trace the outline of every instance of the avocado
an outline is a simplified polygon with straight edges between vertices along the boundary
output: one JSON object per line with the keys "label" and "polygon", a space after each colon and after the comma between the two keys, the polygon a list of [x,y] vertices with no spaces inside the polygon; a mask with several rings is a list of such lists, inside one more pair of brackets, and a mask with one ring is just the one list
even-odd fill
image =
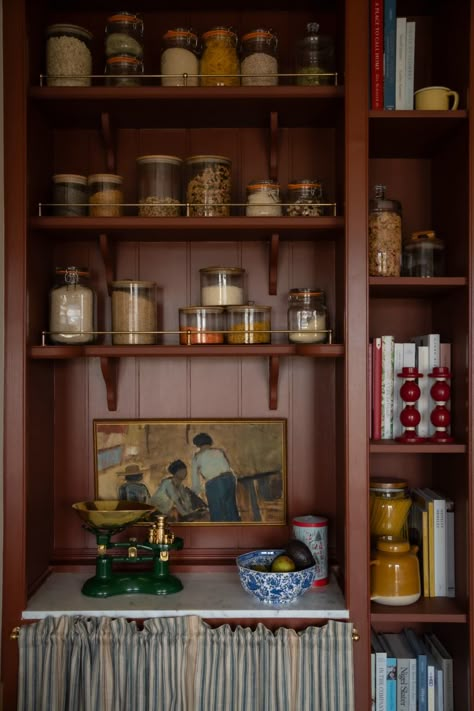
{"label": "avocado", "polygon": [[291,539],[286,546],[286,553],[294,562],[297,570],[301,570],[315,565],[315,560],[308,546],[303,542],[297,539]]}

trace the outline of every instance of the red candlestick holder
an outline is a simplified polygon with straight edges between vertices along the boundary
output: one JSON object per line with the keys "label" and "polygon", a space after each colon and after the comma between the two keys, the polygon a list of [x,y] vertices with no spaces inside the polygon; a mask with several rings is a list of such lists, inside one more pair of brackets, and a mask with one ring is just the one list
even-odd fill
{"label": "red candlestick holder", "polygon": [[432,372],[428,374],[430,378],[434,378],[435,382],[430,389],[430,394],[436,404],[430,415],[430,419],[436,430],[434,434],[430,437],[430,441],[442,444],[454,442],[454,438],[448,434],[448,430],[451,420],[451,415],[449,410],[446,405],[450,398],[451,388],[447,380],[452,377],[447,367],[433,367]]}
{"label": "red candlestick holder", "polygon": [[416,428],[420,422],[421,416],[415,406],[420,396],[420,389],[416,381],[419,378],[424,376],[414,367],[403,367],[402,372],[397,374],[397,377],[403,378],[405,382],[402,385],[400,389],[400,395],[405,404],[405,406],[400,414],[400,420],[404,430],[403,434],[396,438],[397,441],[408,444],[418,444],[424,442],[425,438],[419,436],[416,432]]}

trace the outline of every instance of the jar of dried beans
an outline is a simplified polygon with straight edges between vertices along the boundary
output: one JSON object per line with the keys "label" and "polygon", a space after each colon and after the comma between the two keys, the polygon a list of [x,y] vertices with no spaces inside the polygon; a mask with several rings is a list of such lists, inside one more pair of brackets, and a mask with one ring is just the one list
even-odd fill
{"label": "jar of dried beans", "polygon": [[294,180],[288,184],[287,197],[287,206],[286,211],[288,216],[296,217],[299,216],[320,216],[324,215],[324,206],[323,187],[320,179],[309,179],[302,178]]}
{"label": "jar of dried beans", "polygon": [[188,215],[194,217],[204,216],[208,217],[229,216],[230,212],[231,193],[232,189],[231,180],[231,160],[223,156],[207,155],[198,155],[187,158],[185,162],[186,182],[186,203],[188,203]]}
{"label": "jar of dried beans", "polygon": [[189,28],[178,28],[167,31],[163,37],[163,50],[161,56],[161,82],[163,86],[197,86],[199,82],[199,44],[197,35]]}
{"label": "jar of dried beans", "polygon": [[95,295],[89,284],[89,270],[84,267],[70,266],[66,267],[56,267],[54,285],[50,293],[50,316],[49,321],[50,339],[53,343],[66,344],[84,344],[93,342],[95,337]]}
{"label": "jar of dried beans", "polygon": [[123,196],[122,185],[123,179],[121,176],[113,174],[95,174],[88,177],[89,193],[89,212],[91,217],[121,217],[123,210]]}
{"label": "jar of dried beans", "polygon": [[256,29],[244,35],[241,40],[241,65],[242,85],[278,85],[278,70],[277,49],[278,41],[276,36],[271,30],[261,29]]}
{"label": "jar of dried beans", "polygon": [[181,183],[182,161],[179,157],[163,155],[148,155],[137,158],[138,182],[139,216],[150,217],[172,217],[181,215]]}
{"label": "jar of dried beans", "polygon": [[88,30],[76,25],[68,24],[54,24],[46,28],[46,62],[47,86],[90,86],[91,82],[92,64],[91,46],[93,36]]}
{"label": "jar of dried beans", "polygon": [[133,345],[156,344],[157,317],[156,282],[131,280],[112,281],[112,328],[114,332],[112,339],[113,345]]}
{"label": "jar of dried beans", "polygon": [[222,27],[214,27],[202,35],[203,49],[200,64],[200,71],[201,77],[200,82],[202,86],[240,86],[240,63],[237,48],[238,40],[237,36],[230,28]]}
{"label": "jar of dried beans", "polygon": [[400,276],[402,245],[402,229],[401,206],[399,201],[385,198],[386,186],[378,184],[374,188],[374,198],[370,200],[369,215],[369,276]]}
{"label": "jar of dried beans", "polygon": [[222,344],[224,341],[224,334],[225,326],[224,319],[225,313],[223,307],[206,307],[200,306],[179,309],[180,345],[208,344]]}

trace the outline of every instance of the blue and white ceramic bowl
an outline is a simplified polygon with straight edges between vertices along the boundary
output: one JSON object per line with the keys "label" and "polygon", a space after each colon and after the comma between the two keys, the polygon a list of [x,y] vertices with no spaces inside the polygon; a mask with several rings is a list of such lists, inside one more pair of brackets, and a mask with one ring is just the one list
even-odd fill
{"label": "blue and white ceramic bowl", "polygon": [[248,552],[237,557],[236,561],[242,586],[245,590],[253,595],[260,601],[273,606],[283,606],[293,602],[311,587],[316,571],[316,565],[301,570],[289,572],[262,572],[253,570],[251,566],[260,565],[270,566],[274,558],[284,552],[283,548],[273,550],[260,550]]}

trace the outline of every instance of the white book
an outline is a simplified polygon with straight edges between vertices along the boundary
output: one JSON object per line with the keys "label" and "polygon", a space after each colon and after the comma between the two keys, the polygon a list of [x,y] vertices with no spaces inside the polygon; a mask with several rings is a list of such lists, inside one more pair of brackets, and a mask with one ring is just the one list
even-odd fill
{"label": "white book", "polygon": [[381,429],[381,439],[393,439],[393,412],[394,390],[394,379],[393,375],[394,367],[394,336],[385,334],[382,338],[382,406]]}
{"label": "white book", "polygon": [[420,396],[417,402],[417,408],[420,414],[420,422],[417,429],[418,435],[422,437],[429,437],[430,399],[429,391],[430,387],[430,382],[428,375],[430,371],[429,366],[429,355],[428,346],[417,346],[417,365],[420,376],[418,380],[418,384],[420,388]]}
{"label": "white book", "polygon": [[414,108],[414,85],[415,63],[415,31],[416,25],[415,21],[406,21],[406,70],[405,97],[405,108],[411,110]]}
{"label": "white book", "polygon": [[436,705],[435,686],[435,667],[433,663],[428,662],[427,669],[427,711],[436,711]]}
{"label": "white book", "polygon": [[403,428],[400,421],[400,414],[404,407],[404,403],[400,395],[400,390],[404,380],[397,375],[402,372],[404,354],[403,356],[404,344],[395,342],[394,345],[394,389],[393,412],[393,438],[395,439],[401,435],[403,431]]}
{"label": "white book", "polygon": [[396,25],[396,69],[395,88],[396,92],[395,97],[395,108],[398,110],[405,109],[406,81],[406,28],[407,22],[406,17],[398,17]]}
{"label": "white book", "polygon": [[446,506],[446,567],[447,589],[446,595],[453,598],[456,596],[455,585],[455,539],[454,534],[455,528],[455,520],[454,501],[451,499],[429,488],[429,491],[440,498],[444,498]]}
{"label": "white book", "polygon": [[443,711],[454,711],[453,673],[453,661],[451,656],[447,651],[435,633],[427,633],[425,636],[426,645],[434,659],[441,669],[443,673]]}
{"label": "white book", "polygon": [[[440,352],[441,348],[440,339],[440,334],[434,333],[414,337],[413,341],[419,346],[424,346],[428,347],[428,361],[429,369],[428,373],[431,373],[433,368],[440,366]],[[435,428],[430,419],[431,413],[435,406],[435,403],[429,392],[435,381],[434,379],[428,377],[429,412],[428,415],[428,432],[431,437],[435,432]]]}

